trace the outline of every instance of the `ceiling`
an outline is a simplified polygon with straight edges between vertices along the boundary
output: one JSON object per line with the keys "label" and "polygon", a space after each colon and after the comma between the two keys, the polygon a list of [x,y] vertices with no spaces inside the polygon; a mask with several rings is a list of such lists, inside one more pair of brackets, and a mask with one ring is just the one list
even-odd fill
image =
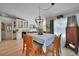
{"label": "ceiling", "polygon": [[[0,3],[0,11],[6,12],[10,14],[15,15],[24,19],[30,20],[31,19],[32,20],[36,18],[39,14],[39,9],[38,8],[39,4],[37,3]],[[53,7],[47,10],[40,10],[40,14],[45,17],[51,17],[56,16],[62,14],[64,15],[70,13],[71,12],[78,11],[79,9],[79,3],[55,3],[55,5],[51,6]],[[40,6],[41,8],[46,9],[44,8],[48,8],[52,5],[49,3],[41,3]]]}

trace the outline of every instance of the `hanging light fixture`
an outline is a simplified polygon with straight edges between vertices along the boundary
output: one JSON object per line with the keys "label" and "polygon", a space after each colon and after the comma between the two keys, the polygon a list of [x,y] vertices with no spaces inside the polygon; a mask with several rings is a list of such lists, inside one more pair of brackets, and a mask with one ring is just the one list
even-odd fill
{"label": "hanging light fixture", "polygon": [[35,20],[37,24],[38,21],[39,23],[43,22],[43,20],[41,16],[40,15],[40,10],[47,10],[51,8],[52,8],[52,6],[56,3],[51,3],[49,7],[47,8],[41,8],[40,6],[40,2],[38,7],[39,11],[39,15],[38,18],[37,16]]}
{"label": "hanging light fixture", "polygon": [[56,3],[51,3],[49,7],[47,8],[41,8],[40,6],[40,2],[38,7],[39,11],[39,15],[40,16],[36,17],[35,22],[39,25],[41,25],[43,22],[44,21],[40,15],[40,10],[47,10],[51,8],[52,8],[52,6]]}
{"label": "hanging light fixture", "polygon": [[38,35],[43,35],[43,27],[42,29],[43,20],[40,15],[40,3],[38,8],[39,10],[39,15],[40,16],[36,17],[35,21],[37,25],[36,29],[38,33]]}
{"label": "hanging light fixture", "polygon": [[39,16],[37,17],[36,17],[35,21],[37,25],[37,30],[39,35],[42,35],[43,34],[43,30],[42,26],[44,21],[44,19],[42,19],[42,17],[40,15],[40,10],[47,10],[51,8],[53,4],[54,6],[54,3],[51,3],[51,6],[48,8],[44,9],[40,7],[40,2],[38,7],[39,11]]}
{"label": "hanging light fixture", "polygon": [[40,15],[40,3],[38,7],[39,11],[39,15],[38,18],[37,16],[35,20],[39,27],[43,21],[42,17]]}

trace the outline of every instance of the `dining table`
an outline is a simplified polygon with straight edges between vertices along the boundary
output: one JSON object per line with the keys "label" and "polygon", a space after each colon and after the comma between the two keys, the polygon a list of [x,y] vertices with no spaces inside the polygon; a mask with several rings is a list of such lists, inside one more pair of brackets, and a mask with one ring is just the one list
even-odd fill
{"label": "dining table", "polygon": [[30,33],[29,36],[30,34],[33,38],[33,40],[41,44],[42,44],[42,48],[44,53],[46,52],[46,48],[51,45],[55,38],[55,35],[53,34],[44,33],[43,35],[39,35],[36,33]]}

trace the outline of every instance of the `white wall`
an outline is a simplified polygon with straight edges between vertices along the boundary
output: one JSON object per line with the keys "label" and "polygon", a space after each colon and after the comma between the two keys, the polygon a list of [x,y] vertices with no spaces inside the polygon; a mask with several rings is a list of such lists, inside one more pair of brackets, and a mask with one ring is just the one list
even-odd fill
{"label": "white wall", "polygon": [[0,16],[0,21],[6,23],[13,23],[11,22],[15,19],[4,17]]}
{"label": "white wall", "polygon": [[[1,22],[2,22],[6,24],[11,24],[12,23],[14,19],[5,17],[0,16],[0,41],[2,41],[2,38],[5,37],[7,40],[7,37],[12,37],[12,33],[14,33],[12,31],[8,32],[7,33],[7,28],[5,26],[5,36],[2,31],[1,33]],[[2,37],[2,36],[3,36],[3,37]]]}
{"label": "white wall", "polygon": [[26,28],[17,28],[19,29],[17,33],[16,34],[17,40],[22,39],[22,32],[26,30]]}
{"label": "white wall", "polygon": [[[33,25],[37,26],[37,25],[35,21],[35,19],[29,19],[28,22],[28,30],[29,32],[36,31],[36,27],[35,29],[31,28],[30,29],[31,25]],[[42,16],[41,18],[42,18],[44,22],[43,22],[42,26],[44,31],[46,31],[46,18]]]}
{"label": "white wall", "polygon": [[[16,29],[18,29],[18,33],[17,31],[16,36],[17,40],[22,39],[22,32],[25,31],[26,32],[27,31],[27,27],[24,27],[24,26],[20,28],[20,27],[17,26],[21,24],[21,22],[18,22],[23,20],[17,19],[16,20]],[[27,21],[28,20],[24,21],[27,22]],[[22,23],[22,24],[23,24],[24,23]]]}

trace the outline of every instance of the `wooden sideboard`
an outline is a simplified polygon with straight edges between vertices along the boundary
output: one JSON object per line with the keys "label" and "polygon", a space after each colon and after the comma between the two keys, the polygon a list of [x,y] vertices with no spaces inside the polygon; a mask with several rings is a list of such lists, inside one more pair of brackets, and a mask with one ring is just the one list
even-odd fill
{"label": "wooden sideboard", "polygon": [[70,47],[70,44],[74,46],[73,50],[74,50],[77,55],[78,53],[78,45],[79,39],[78,34],[79,36],[78,32],[79,34],[79,28],[77,27],[67,27],[66,30],[66,42],[65,47],[69,47],[68,46]]}

